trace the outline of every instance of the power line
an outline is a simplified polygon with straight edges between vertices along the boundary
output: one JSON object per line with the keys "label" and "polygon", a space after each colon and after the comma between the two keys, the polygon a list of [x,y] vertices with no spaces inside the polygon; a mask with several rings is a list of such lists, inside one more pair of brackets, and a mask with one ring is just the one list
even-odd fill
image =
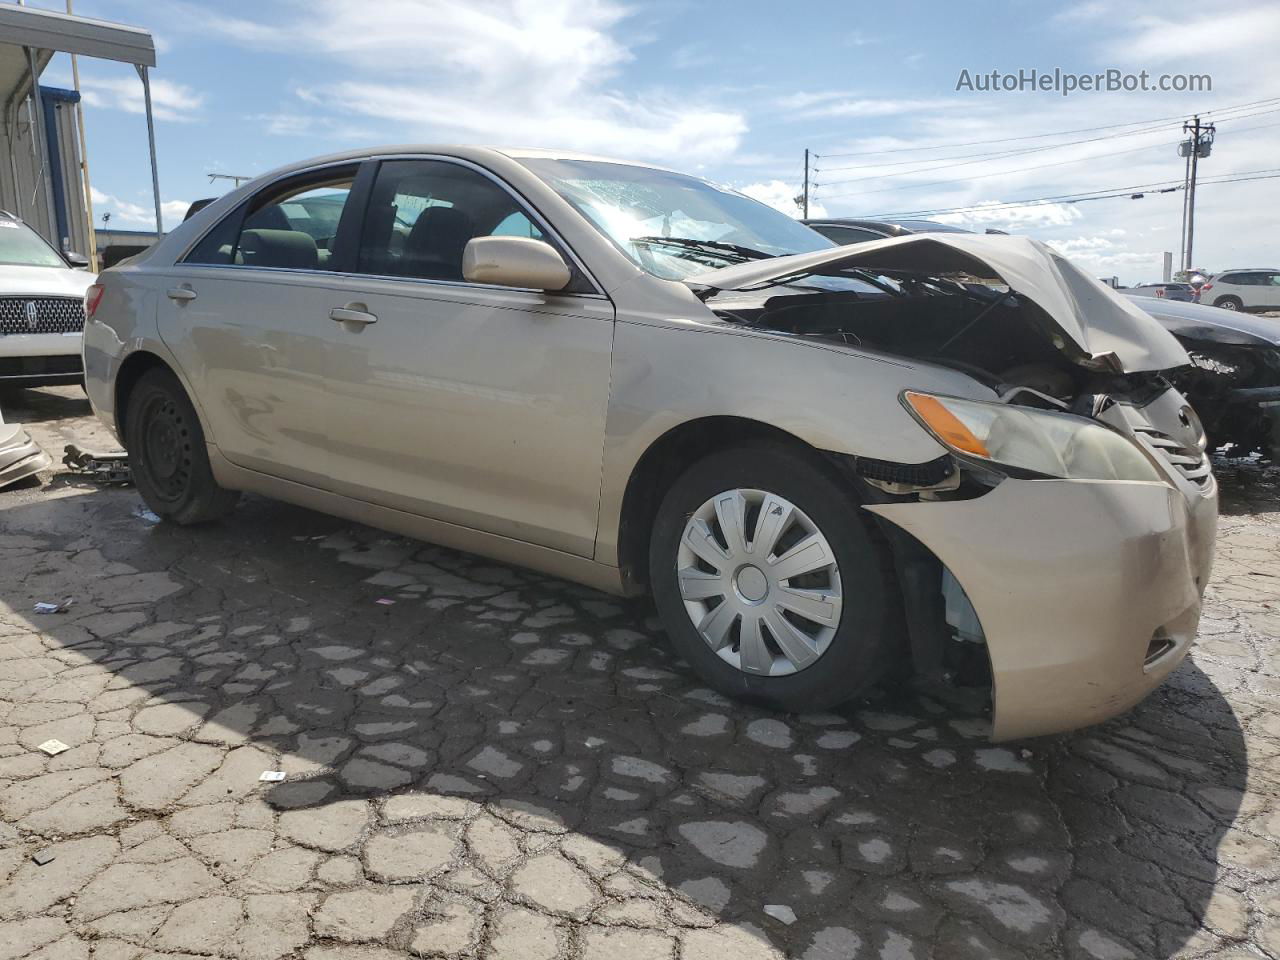
{"label": "power line", "polygon": [[[1073,204],[1098,199],[1107,199],[1119,197],[1131,197],[1134,193],[1179,192],[1183,190],[1183,182],[1176,180],[1166,180],[1139,184],[1101,188],[1090,191],[1009,201],[990,202],[943,208],[932,208],[867,215],[867,219],[905,219],[974,211],[998,210],[1003,208],[1048,205],[1055,203]],[[1280,178],[1280,167],[1216,175],[1199,181],[1199,186]]]}
{"label": "power line", "polygon": [[[829,200],[916,188],[922,188],[968,182],[1058,166],[1135,153],[1166,144],[1153,143],[1121,151],[1092,154],[1088,156],[956,178],[922,183],[912,183],[873,190],[855,191],[824,195],[823,199]],[[819,182],[812,186],[829,186],[894,178],[928,171],[924,170],[912,170],[825,183]],[[1262,124],[1231,131],[1237,134],[1276,126],[1280,124]],[[1261,111],[1246,116],[1256,116],[1280,111],[1278,107],[1273,110]],[[963,166],[968,164],[956,164],[953,166]]]}
{"label": "power line", "polygon": [[[963,177],[923,183],[913,183],[863,191],[854,191],[838,194],[826,195],[822,198],[828,200],[910,189],[921,189],[929,187],[971,182],[977,180],[1078,163],[1118,156],[1144,151],[1161,144],[1146,144],[1139,147],[1058,161]],[[861,178],[862,179],[878,180],[885,178],[879,177]],[[846,182],[859,182],[855,180]]]}
{"label": "power line", "polygon": [[[847,153],[821,154],[820,158],[839,158],[882,155],[894,153],[915,152],[952,147],[962,147],[1014,142],[1064,136],[1150,124],[1181,121],[1185,118],[1185,113],[1172,116],[1031,135],[964,142],[950,142],[924,146],[893,148],[884,150]],[[1236,111],[1265,104],[1280,103],[1280,96],[1261,100],[1203,111],[1204,115]],[[1218,116],[1219,121],[1227,118]]]}
{"label": "power line", "polygon": [[[916,164],[939,164],[939,166],[925,167],[895,175],[938,169],[945,169],[944,161],[965,160],[972,158],[991,160],[1047,151],[1105,140],[1144,135],[1161,131],[1168,127],[1169,123],[1161,123],[1137,130],[1051,144],[1000,152],[987,151],[944,157],[925,158],[864,165],[854,164],[837,167],[815,167],[816,172],[836,172],[844,170],[863,170],[905,166]],[[1232,120],[1279,112],[1280,106],[1228,118]],[[830,181],[828,186],[854,181],[848,180]],[[962,166],[967,164],[957,163],[952,166]],[[870,177],[858,179],[874,179]]]}

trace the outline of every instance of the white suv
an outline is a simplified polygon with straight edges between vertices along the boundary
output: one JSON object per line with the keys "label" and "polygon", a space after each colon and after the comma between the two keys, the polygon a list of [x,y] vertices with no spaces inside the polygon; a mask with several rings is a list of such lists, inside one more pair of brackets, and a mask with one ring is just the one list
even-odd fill
{"label": "white suv", "polygon": [[1201,303],[1236,311],[1253,311],[1280,310],[1280,269],[1270,268],[1251,268],[1226,271],[1210,279],[1201,287]]}
{"label": "white suv", "polygon": [[81,350],[85,314],[83,299],[86,288],[94,282],[94,275],[76,267],[86,262],[75,254],[61,255],[23,221],[0,210],[0,387],[9,385],[30,386],[79,383],[83,377]]}

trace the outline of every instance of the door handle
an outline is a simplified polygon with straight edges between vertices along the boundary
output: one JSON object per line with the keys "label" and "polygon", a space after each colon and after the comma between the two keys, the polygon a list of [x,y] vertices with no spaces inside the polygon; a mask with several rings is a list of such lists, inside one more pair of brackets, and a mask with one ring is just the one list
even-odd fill
{"label": "door handle", "polygon": [[189,302],[197,298],[197,293],[188,286],[181,286],[166,290],[166,295],[172,300],[181,303]]}
{"label": "door handle", "polygon": [[349,306],[347,307],[336,307],[330,310],[330,319],[338,322],[365,325],[377,323],[377,316],[369,312]]}

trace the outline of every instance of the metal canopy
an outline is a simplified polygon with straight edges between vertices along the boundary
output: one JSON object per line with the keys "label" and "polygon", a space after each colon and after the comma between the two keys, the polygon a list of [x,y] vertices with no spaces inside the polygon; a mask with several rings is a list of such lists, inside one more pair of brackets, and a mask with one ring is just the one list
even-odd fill
{"label": "metal canopy", "polygon": [[153,68],[156,63],[154,42],[149,32],[144,29],[34,8],[0,3],[0,44],[75,54],[118,61]]}
{"label": "metal canopy", "polygon": [[[39,102],[39,75],[54,52],[59,52],[133,64],[143,86],[150,155],[157,235],[163,234],[154,137],[154,127],[148,69],[156,65],[155,45],[151,34],[145,29],[46,10],[0,3],[0,107],[4,112],[0,120],[9,125],[15,124],[17,107],[24,98],[32,95]],[[38,142],[46,178],[50,175],[41,112],[38,108],[33,119],[39,130]]]}

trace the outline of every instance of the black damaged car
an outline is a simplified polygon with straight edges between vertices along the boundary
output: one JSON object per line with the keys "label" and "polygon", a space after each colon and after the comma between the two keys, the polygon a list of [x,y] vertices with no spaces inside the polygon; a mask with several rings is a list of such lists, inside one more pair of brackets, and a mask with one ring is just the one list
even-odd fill
{"label": "black damaged car", "polygon": [[1126,294],[1176,336],[1191,357],[1191,364],[1168,372],[1167,377],[1190,402],[1201,419],[1212,447],[1230,447],[1233,455],[1241,456],[1258,453],[1274,461],[1280,461],[1280,319],[1226,311],[1214,307]]}

